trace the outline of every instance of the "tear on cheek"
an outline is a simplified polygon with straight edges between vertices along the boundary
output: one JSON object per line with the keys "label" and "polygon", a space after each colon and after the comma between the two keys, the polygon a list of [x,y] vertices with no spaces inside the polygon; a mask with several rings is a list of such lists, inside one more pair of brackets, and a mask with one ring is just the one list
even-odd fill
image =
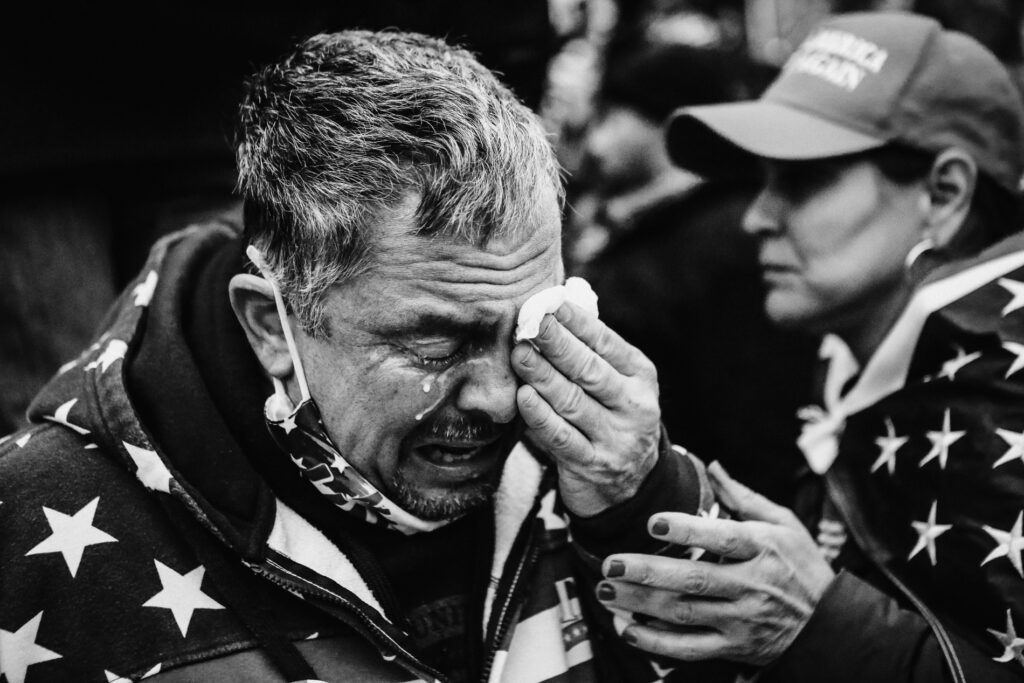
{"label": "tear on cheek", "polygon": [[438,408],[449,397],[451,369],[427,374],[413,391],[416,400],[424,404],[421,410],[414,415],[414,419],[418,422]]}
{"label": "tear on cheek", "polygon": [[413,416],[416,421],[421,421],[424,417],[434,411],[444,400],[444,395],[439,395],[435,401]]}

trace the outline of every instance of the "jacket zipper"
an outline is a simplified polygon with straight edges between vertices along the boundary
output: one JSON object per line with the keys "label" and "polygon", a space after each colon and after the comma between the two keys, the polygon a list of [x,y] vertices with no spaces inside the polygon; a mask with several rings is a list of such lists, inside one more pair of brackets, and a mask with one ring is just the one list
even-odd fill
{"label": "jacket zipper", "polygon": [[385,632],[355,604],[344,598],[295,574],[271,559],[266,559],[266,563],[272,570],[261,564],[253,563],[245,563],[257,574],[282,587],[312,596],[340,606],[357,618],[358,624],[346,619],[341,619],[368,640],[380,647],[382,640],[395,654],[395,660],[415,675],[426,680],[432,680],[441,683],[445,680],[440,673],[434,671],[421,662],[411,653]]}
{"label": "jacket zipper", "polygon": [[487,683],[491,673],[496,655],[507,632],[511,625],[511,619],[514,613],[513,606],[520,602],[520,593],[521,579],[527,568],[533,564],[539,551],[533,540],[533,523],[536,518],[532,518],[528,537],[526,541],[527,550],[518,564],[507,593],[508,597],[502,604],[497,625],[492,642],[481,676],[481,683]]}

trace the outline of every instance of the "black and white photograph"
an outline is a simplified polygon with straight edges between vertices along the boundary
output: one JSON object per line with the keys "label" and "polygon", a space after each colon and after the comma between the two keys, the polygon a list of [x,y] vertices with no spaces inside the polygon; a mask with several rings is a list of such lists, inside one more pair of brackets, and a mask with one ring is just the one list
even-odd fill
{"label": "black and white photograph", "polygon": [[0,683],[998,683],[1024,680],[1024,3],[1019,0],[356,0],[283,8],[22,6],[0,26],[0,569]]}

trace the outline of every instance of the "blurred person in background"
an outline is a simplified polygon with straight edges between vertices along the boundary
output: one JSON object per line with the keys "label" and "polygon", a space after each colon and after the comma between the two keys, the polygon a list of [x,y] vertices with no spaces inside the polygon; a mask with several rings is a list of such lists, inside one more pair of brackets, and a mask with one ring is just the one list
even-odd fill
{"label": "blurred person in background", "polygon": [[756,189],[749,181],[707,181],[672,164],[664,145],[664,119],[678,107],[734,99],[744,88],[752,65],[724,50],[676,44],[645,44],[613,48],[608,57],[595,117],[584,139],[585,169],[574,185],[584,191],[575,199],[573,220],[580,228],[573,248],[579,260],[590,250],[581,269],[600,297],[603,319],[652,359],[659,372],[663,421],[674,438],[696,453],[716,453],[732,470],[778,500],[789,500],[801,459],[794,443],[800,427],[795,412],[808,401],[814,345],[812,337],[771,326],[762,308],[763,291],[756,256],[756,241],[741,230],[741,218]]}
{"label": "blurred person in background", "polygon": [[821,409],[811,411],[798,443],[813,471],[793,513],[748,489],[715,464],[709,470],[719,501],[736,516],[731,521],[668,513],[651,518],[651,535],[723,556],[723,564],[634,555],[609,556],[598,595],[610,606],[647,615],[648,622],[627,627],[624,636],[643,650],[688,660],[721,657],[765,668],[761,681],[1007,681],[1024,679],[1024,345],[1024,237],[1021,233],[1021,176],[1024,169],[1024,107],[1009,74],[991,53],[967,35],[942,30],[936,21],[902,12],[836,16],[810,34],[763,97],[756,101],[684,109],[670,124],[667,142],[676,163],[712,178],[762,168],[765,185],[745,216],[744,228],[758,239],[761,269],[768,290],[764,309],[777,324],[822,335]]}

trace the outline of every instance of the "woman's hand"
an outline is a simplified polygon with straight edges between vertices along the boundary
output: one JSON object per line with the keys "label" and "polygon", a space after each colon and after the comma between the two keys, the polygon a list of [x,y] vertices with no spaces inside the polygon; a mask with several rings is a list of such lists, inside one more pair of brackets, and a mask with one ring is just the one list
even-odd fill
{"label": "woman's hand", "polygon": [[757,665],[772,663],[788,648],[808,620],[835,575],[810,535],[791,511],[775,504],[729,477],[716,462],[707,468],[718,498],[744,521],[703,518],[679,513],[660,513],[651,517],[649,528],[651,536],[681,545],[699,547],[727,559],[721,564],[636,554],[611,555],[602,565],[606,580],[598,585],[597,595],[608,606],[652,616],[652,623],[629,625],[622,636],[637,647],[651,653],[689,660],[720,658]]}

